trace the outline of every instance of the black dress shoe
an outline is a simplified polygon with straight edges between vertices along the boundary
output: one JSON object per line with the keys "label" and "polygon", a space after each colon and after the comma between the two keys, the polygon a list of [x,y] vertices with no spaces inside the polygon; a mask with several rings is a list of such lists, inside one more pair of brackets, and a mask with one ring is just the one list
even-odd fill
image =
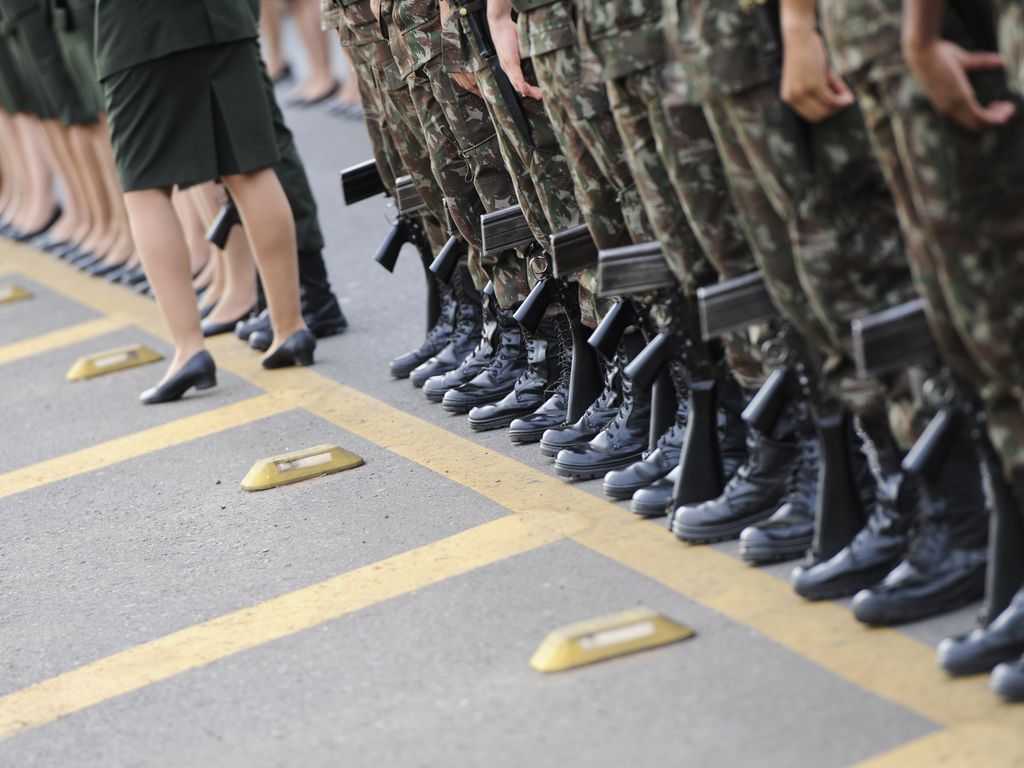
{"label": "black dress shoe", "polygon": [[102,262],[92,266],[86,270],[92,277],[106,277],[117,270],[121,268],[124,264],[112,264],[108,262]]}
{"label": "black dress shoe", "polygon": [[32,231],[23,231],[13,234],[13,239],[19,242],[27,242],[43,234],[55,224],[62,214],[62,209],[58,204],[52,211],[49,217],[40,228]]}
{"label": "black dress shoe", "polygon": [[208,351],[204,350],[192,356],[173,376],[165,382],[142,393],[139,400],[144,404],[156,404],[179,400],[189,389],[205,390],[213,387],[217,384],[215,363]]}
{"label": "black dress shoe", "polygon": [[263,309],[261,312],[253,317],[240,321],[236,326],[234,330],[235,335],[241,340],[248,341],[253,332],[260,331],[270,331],[271,327],[269,313],[269,309]]}
{"label": "black dress shoe", "polygon": [[[348,323],[336,299],[332,296],[330,302],[316,309],[311,311],[304,307],[303,312],[303,318],[308,328],[315,338],[324,338],[343,333],[348,327]],[[274,337],[268,321],[268,328],[255,330],[248,337],[250,347],[259,351],[266,351],[273,345]]]}
{"label": "black dress shoe", "polygon": [[939,665],[950,674],[956,676],[977,674],[988,671],[1001,662],[1012,660],[1024,653],[1024,588],[1020,588],[1008,607],[987,626],[974,629],[968,634],[943,640],[936,649]]}
{"label": "black dress shoe", "polygon": [[603,483],[603,493],[610,498],[629,501],[638,490],[650,486],[668,475],[678,464],[685,437],[688,408],[688,401],[684,400],[677,410],[675,423],[660,437],[654,450],[650,452],[641,460],[621,470],[614,470],[605,475]]}
{"label": "black dress shoe", "polygon": [[1024,657],[1013,662],[1000,663],[993,671],[990,680],[990,687],[995,693],[1008,702],[1019,702],[1024,701]]}
{"label": "black dress shoe", "polygon": [[294,366],[311,366],[314,362],[314,353],[316,346],[316,339],[312,333],[307,330],[302,330],[295,333],[284,342],[274,352],[263,357],[261,361],[262,366],[267,369],[277,369]]}
{"label": "black dress shoe", "polygon": [[335,96],[340,89],[341,85],[339,81],[334,81],[330,88],[323,93],[313,97],[293,97],[287,100],[286,105],[293,108],[308,108],[325,102]]}
{"label": "black dress shoe", "polygon": [[255,308],[254,306],[240,317],[230,321],[220,322],[214,322],[205,317],[201,320],[201,327],[204,337],[210,337],[227,333],[232,332],[238,324],[254,314]]}
{"label": "black dress shoe", "polygon": [[805,554],[811,545],[814,533],[821,451],[820,442],[815,433],[803,437],[800,441],[800,453],[796,462],[792,465],[786,491],[780,507],[766,520],[741,531],[739,549],[742,559],[751,564],[762,564],[798,558]]}
{"label": "black dress shoe", "polygon": [[527,368],[525,343],[521,329],[514,319],[510,310],[498,310],[497,314],[500,333],[496,350],[488,365],[469,381],[445,393],[442,404],[446,411],[458,414],[468,413],[471,408],[497,401],[513,390],[516,381]]}

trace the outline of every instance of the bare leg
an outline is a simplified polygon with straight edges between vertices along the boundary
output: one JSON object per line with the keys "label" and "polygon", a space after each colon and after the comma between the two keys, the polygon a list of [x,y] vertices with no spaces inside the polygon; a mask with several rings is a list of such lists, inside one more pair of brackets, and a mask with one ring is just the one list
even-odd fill
{"label": "bare leg", "polygon": [[[250,248],[244,232],[235,227],[218,259],[223,277],[222,287],[213,310],[207,317],[211,322],[227,322],[236,320],[247,314],[256,303],[256,271]],[[226,197],[214,184],[204,184],[193,188],[193,199],[203,221],[212,222]]]}
{"label": "bare leg", "polygon": [[111,249],[111,263],[124,263],[132,257],[135,249],[117,175],[105,118],[101,117],[100,123],[93,134],[95,153],[99,163],[99,176],[111,215],[112,223],[116,236]]}
{"label": "bare leg", "polygon": [[[47,152],[41,124],[36,118],[21,114],[16,116],[14,120],[20,137],[26,171],[25,193],[19,203],[17,226],[23,230],[32,231],[41,227],[56,205],[56,201],[53,194],[53,164]],[[60,240],[55,229],[54,236]]]}
{"label": "bare leg", "polygon": [[306,328],[300,309],[298,269],[294,218],[277,176],[272,169],[267,168],[252,174],[227,176],[224,180],[237,205],[253,251],[266,296],[274,335],[274,344],[270,353],[295,333]]}
{"label": "bare leg", "polygon": [[153,290],[175,346],[175,353],[169,368],[162,381],[164,381],[204,347],[198,311],[192,290],[188,248],[182,228],[167,190],[145,190],[125,193],[124,198],[131,225],[133,236]]}
{"label": "bare leg", "polygon": [[283,57],[281,41],[281,10],[280,0],[261,0],[260,7],[260,30],[264,46],[264,54],[268,72],[273,79],[286,64]]}
{"label": "bare leg", "polygon": [[61,218],[54,227],[53,232],[56,239],[70,239],[81,244],[90,236],[92,226],[84,200],[86,196],[75,168],[72,152],[65,129],[55,121],[45,121],[43,125],[47,144],[58,180],[64,195],[64,208]]}
{"label": "bare leg", "polygon": [[320,8],[318,0],[293,0],[291,7],[294,19],[308,56],[309,70],[305,82],[299,86],[297,93],[301,98],[314,99],[327,95],[336,87],[337,82],[331,69],[330,50],[326,33],[320,28]]}
{"label": "bare leg", "polygon": [[85,193],[84,202],[93,225],[90,237],[84,244],[85,248],[109,258],[115,237],[111,213],[103,186],[100,162],[95,153],[95,143],[93,137],[96,126],[74,126],[68,132],[75,168],[79,177],[79,183]]}

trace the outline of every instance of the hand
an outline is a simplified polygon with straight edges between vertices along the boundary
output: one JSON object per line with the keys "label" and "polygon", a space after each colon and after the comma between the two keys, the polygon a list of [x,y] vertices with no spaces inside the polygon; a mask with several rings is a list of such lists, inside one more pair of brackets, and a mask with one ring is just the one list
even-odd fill
{"label": "hand", "polygon": [[500,66],[508,77],[513,87],[520,95],[538,100],[543,99],[543,93],[539,88],[528,83],[522,69],[517,26],[510,16],[495,19],[489,16],[491,37],[498,55]]}
{"label": "hand", "polygon": [[463,72],[455,72],[450,75],[458,86],[482,98],[482,94],[477,84],[476,77],[473,73]]}
{"label": "hand", "polygon": [[373,15],[378,22],[380,21],[381,9],[381,0],[371,0],[370,5],[371,11]]}
{"label": "hand", "polygon": [[805,32],[786,34],[784,44],[784,56],[781,89],[781,99],[809,122],[819,122],[854,104],[854,96],[846,84],[829,69],[824,45],[820,35],[814,30]]}
{"label": "hand", "polygon": [[920,46],[904,46],[904,52],[909,66],[936,111],[969,130],[977,132],[986,127],[1003,125],[1015,114],[1015,106],[1010,101],[995,101],[984,107],[980,106],[968,77],[968,72],[1003,68],[1004,64],[1000,54],[989,52],[969,52],[951,42],[937,39]]}

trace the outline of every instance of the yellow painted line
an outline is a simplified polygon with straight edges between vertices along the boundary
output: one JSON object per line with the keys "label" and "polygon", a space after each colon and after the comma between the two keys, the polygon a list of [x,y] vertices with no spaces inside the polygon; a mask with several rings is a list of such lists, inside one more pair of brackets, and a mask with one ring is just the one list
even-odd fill
{"label": "yellow painted line", "polygon": [[185,443],[293,409],[293,404],[267,395],[261,395],[105,442],[52,459],[0,474],[0,499],[103,468],[165,448]]}
{"label": "yellow painted line", "polygon": [[124,328],[127,323],[123,320],[107,317],[101,317],[16,342],[0,347],[0,366],[86,341]]}
{"label": "yellow painted line", "polygon": [[[220,366],[296,407],[302,407],[343,428],[477,492],[531,522],[546,526],[752,629],[864,689],[953,730],[976,728],[981,724],[1002,723],[1024,732],[1024,708],[1004,708],[988,691],[984,676],[952,681],[938,670],[931,647],[895,630],[870,630],[857,623],[846,609],[832,603],[809,604],[799,599],[786,583],[716,550],[682,545],[660,525],[642,522],[617,506],[413,416],[308,369],[267,372],[259,368],[257,357],[233,340],[214,340],[211,346]],[[48,270],[33,279],[88,306],[105,311],[127,291],[100,285],[72,271]],[[113,315],[135,323],[159,336],[165,336],[155,305],[130,293]],[[22,270],[24,262],[0,250],[0,269],[12,265]]]}
{"label": "yellow painted line", "polygon": [[908,768],[941,766],[941,768],[999,768],[1003,766],[1017,768],[1024,765],[1024,746],[1019,721],[1008,722],[1014,718],[999,717],[996,722],[975,723],[951,728],[933,733],[858,764],[858,768]]}
{"label": "yellow painted line", "polygon": [[558,540],[557,533],[529,525],[514,516],[508,516],[464,532],[267,601],[179,631],[78,668],[0,698],[0,739],[37,727],[105,701],[249,649],[277,640],[361,609],[474,570]]}

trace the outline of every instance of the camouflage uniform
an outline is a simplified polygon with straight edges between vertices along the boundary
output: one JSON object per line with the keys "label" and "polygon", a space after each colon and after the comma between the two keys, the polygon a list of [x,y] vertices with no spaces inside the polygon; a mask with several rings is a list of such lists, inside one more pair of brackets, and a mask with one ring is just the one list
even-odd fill
{"label": "camouflage uniform", "polygon": [[[478,253],[480,246],[480,217],[483,213],[508,207],[516,202],[510,178],[500,159],[495,132],[480,98],[458,87],[442,67],[442,41],[440,12],[437,0],[396,0],[382,3],[382,16],[388,19],[391,47],[410,92],[426,139],[436,177],[445,193],[450,213],[460,232]],[[496,298],[500,306],[507,309],[521,302],[529,292],[524,263],[513,253],[501,255],[497,263],[482,265],[474,258],[469,265],[479,286],[484,270],[494,285]]]}
{"label": "camouflage uniform", "polygon": [[[798,129],[779,99],[776,77],[763,53],[767,41],[763,40],[753,11],[745,13],[734,0],[710,0],[694,23],[699,25],[707,76],[706,111],[723,146],[723,154],[752,171],[762,191],[789,234],[790,248],[786,248],[776,219],[772,223],[769,245],[755,240],[757,256],[782,313],[799,332],[829,356],[825,364],[826,384],[856,414],[877,419],[889,415],[901,442],[908,445],[920,430],[922,418],[904,384],[892,390],[881,381],[857,379],[853,363],[849,321],[909,300],[913,293],[892,200],[871,152],[861,113],[854,106],[808,130],[806,147],[816,166],[813,175],[802,159]],[[733,186],[747,190],[751,179],[741,176]],[[743,206],[742,193],[736,199]]]}
{"label": "camouflage uniform", "polygon": [[[518,20],[521,56],[530,62],[539,85],[544,93],[543,107],[562,150],[582,214],[599,249],[608,249],[655,239],[627,166],[596,60],[585,61],[579,48],[571,0],[553,0],[542,6],[519,10]],[[611,305],[610,299],[596,299],[597,279],[596,268],[578,274],[583,323],[594,328]]]}
{"label": "camouflage uniform", "polygon": [[[985,403],[990,433],[1010,472],[1024,473],[1024,414],[1021,409],[1020,386],[1024,372],[1024,309],[1018,299],[1024,290],[1024,270],[1019,266],[1023,235],[1019,224],[1024,184],[1024,165],[1020,153],[1024,124],[1019,93],[1013,95],[1019,111],[1009,125],[977,135],[961,129],[936,114],[911,77],[900,54],[900,0],[829,0],[822,5],[824,29],[835,55],[836,68],[850,81],[863,106],[879,160],[897,201],[917,289],[926,302],[936,339],[952,368],[979,388]],[[1008,94],[1005,78],[1000,72],[973,77],[982,102]],[[975,47],[951,17],[947,24],[947,35],[969,48]],[[1012,38],[1004,26],[1004,42]]]}

